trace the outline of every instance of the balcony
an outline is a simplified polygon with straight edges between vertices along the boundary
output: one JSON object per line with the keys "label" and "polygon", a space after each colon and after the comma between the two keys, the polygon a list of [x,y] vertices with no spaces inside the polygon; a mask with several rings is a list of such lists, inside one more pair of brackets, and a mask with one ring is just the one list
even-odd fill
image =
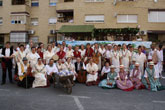
{"label": "balcony", "polygon": [[57,19],[58,17],[57,22],[62,23],[73,23],[74,19],[74,11],[72,10],[57,10]]}
{"label": "balcony", "polygon": [[56,10],[62,10],[66,9],[69,10],[70,9],[74,9],[75,5],[75,4],[74,0],[62,0],[58,2],[56,8]]}

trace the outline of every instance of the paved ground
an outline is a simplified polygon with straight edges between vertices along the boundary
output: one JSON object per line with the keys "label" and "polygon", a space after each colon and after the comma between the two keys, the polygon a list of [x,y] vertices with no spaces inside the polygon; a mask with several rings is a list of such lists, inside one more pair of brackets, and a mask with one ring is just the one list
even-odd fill
{"label": "paved ground", "polygon": [[[118,89],[109,89],[105,90],[100,88],[96,86],[90,87],[80,84],[75,84],[77,85],[73,87],[73,91],[72,95],[67,95],[65,91],[61,88],[53,88],[53,86],[48,88],[47,88],[25,89],[17,87],[16,84],[12,84],[6,83],[8,84],[1,86],[0,84],[0,110],[165,110],[165,91],[155,92],[151,92],[147,90],[135,90],[131,92],[125,92]],[[165,80],[161,80],[162,84],[164,84],[165,86]],[[0,71],[0,75],[1,77],[1,73]]]}

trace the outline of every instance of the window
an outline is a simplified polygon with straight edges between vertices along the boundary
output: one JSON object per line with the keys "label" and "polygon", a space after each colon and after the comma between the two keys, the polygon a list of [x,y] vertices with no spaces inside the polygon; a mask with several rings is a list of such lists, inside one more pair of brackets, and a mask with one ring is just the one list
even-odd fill
{"label": "window", "polygon": [[34,26],[38,25],[38,18],[31,18],[31,25],[35,25]]}
{"label": "window", "polygon": [[11,24],[26,24],[26,15],[12,15],[11,18]]}
{"label": "window", "polygon": [[0,6],[3,6],[3,0],[0,0]]}
{"label": "window", "polygon": [[24,5],[25,4],[25,0],[12,0],[12,5]]}
{"label": "window", "polygon": [[104,0],[85,0],[85,2],[104,2]]}
{"label": "window", "polygon": [[28,38],[27,33],[23,32],[14,32],[10,33],[10,42],[27,42],[28,40]]}
{"label": "window", "polygon": [[0,25],[4,24],[3,23],[3,19],[4,18],[0,17]]}
{"label": "window", "polygon": [[49,24],[56,24],[57,20],[57,18],[50,18],[49,20]]}
{"label": "window", "polygon": [[137,15],[117,15],[117,23],[137,23]]}
{"label": "window", "polygon": [[85,22],[104,22],[104,15],[86,15],[85,18]]}
{"label": "window", "polygon": [[57,0],[49,0],[49,6],[56,6],[56,3],[59,1]]}
{"label": "window", "polygon": [[31,5],[32,7],[36,7],[39,6],[39,1],[37,0],[31,0]]}
{"label": "window", "polygon": [[148,16],[148,21],[151,22],[165,22],[165,11],[149,11]]}
{"label": "window", "polygon": [[56,42],[55,41],[55,37],[53,36],[48,36],[48,43]]}
{"label": "window", "polygon": [[35,37],[31,37],[31,39],[34,43],[38,43],[39,41],[39,37],[37,36],[33,36]]}

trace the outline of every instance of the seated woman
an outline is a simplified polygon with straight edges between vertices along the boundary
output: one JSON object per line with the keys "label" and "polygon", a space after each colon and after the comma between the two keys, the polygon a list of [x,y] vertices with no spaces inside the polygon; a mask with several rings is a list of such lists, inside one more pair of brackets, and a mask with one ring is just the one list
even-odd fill
{"label": "seated woman", "polygon": [[59,59],[56,65],[58,70],[58,73],[56,73],[60,76],[66,76],[67,74],[67,69],[66,65],[62,63],[62,59]]}
{"label": "seated woman", "polygon": [[107,79],[105,79],[99,83],[99,87],[106,88],[115,88],[116,84],[116,82],[117,76],[118,78],[116,71],[115,73],[115,68],[112,64],[110,68],[111,68],[110,72],[108,72],[107,77]]}
{"label": "seated woman", "polygon": [[71,59],[72,58],[68,57],[66,63],[65,61],[65,65],[67,68],[67,72],[68,70],[67,75],[74,75],[74,79],[72,80],[76,80],[77,75],[78,76],[75,70],[75,68],[74,64],[71,63]]}
{"label": "seated woman", "polygon": [[36,78],[35,79],[33,83],[33,88],[39,87],[43,87],[47,86],[46,70],[45,66],[42,62],[42,59],[40,58],[38,58],[38,62],[37,63],[34,67],[33,69],[34,71],[34,75],[32,75]]}
{"label": "seated woman", "polygon": [[154,62],[150,61],[152,62],[149,62],[149,66],[147,67],[144,74],[144,79],[143,77],[142,81],[146,88],[152,91],[156,91],[165,90],[165,87],[161,85],[161,83],[159,81],[159,74],[156,74],[154,67]]}
{"label": "seated woman", "polygon": [[136,89],[141,89],[142,88],[141,77],[142,77],[141,72],[139,68],[139,63],[135,63],[135,68],[134,69],[130,71],[130,78],[133,84]]}
{"label": "seated woman", "polygon": [[28,60],[25,56],[23,59],[23,62],[19,62],[18,65],[18,70],[19,80],[17,84],[19,87],[29,88],[32,87],[32,84],[34,80],[34,77],[32,77],[31,72],[31,68],[29,64],[28,65]]}
{"label": "seated woman", "polygon": [[94,85],[98,85],[98,68],[97,64],[93,63],[93,59],[91,57],[89,61],[90,62],[86,65],[86,69],[88,74],[87,73],[87,78],[86,85],[89,86]]}
{"label": "seated woman", "polygon": [[137,59],[133,58],[129,69],[130,69],[131,72],[135,67],[136,60]]}
{"label": "seated woman", "polygon": [[110,67],[109,62],[106,62],[104,67],[102,69],[101,74],[101,78],[102,80],[107,78],[107,75],[110,71]]}
{"label": "seated woman", "polygon": [[124,91],[132,91],[134,88],[133,83],[128,79],[127,74],[124,70],[124,65],[120,65],[120,68],[118,80],[115,82],[117,83],[117,87],[123,90]]}

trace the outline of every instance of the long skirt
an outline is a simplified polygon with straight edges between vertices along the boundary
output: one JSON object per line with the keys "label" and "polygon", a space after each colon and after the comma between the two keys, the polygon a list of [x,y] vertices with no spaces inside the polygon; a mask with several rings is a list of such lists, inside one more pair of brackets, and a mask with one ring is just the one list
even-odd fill
{"label": "long skirt", "polygon": [[96,75],[88,74],[87,75],[87,81],[85,82],[88,82],[97,81],[98,77],[98,73],[94,74]]}
{"label": "long skirt", "polygon": [[127,80],[126,83],[126,85],[123,84],[125,81],[123,81],[117,80],[116,83],[117,83],[117,87],[125,91],[132,91],[134,87],[132,82],[129,80]]}
{"label": "long skirt", "polygon": [[141,85],[142,87],[142,82],[137,78],[132,78],[134,87],[137,89],[140,89]]}
{"label": "long skirt", "polygon": [[114,80],[109,80],[109,83],[112,83],[112,85],[107,85],[107,79],[102,80],[99,84],[99,87],[106,88],[115,88],[116,84],[116,81]]}
{"label": "long skirt", "polygon": [[45,76],[45,74],[41,73],[37,73],[36,75],[35,73],[35,77],[34,75],[35,79],[33,83],[33,88],[38,87],[43,87],[47,86],[47,80]]}

